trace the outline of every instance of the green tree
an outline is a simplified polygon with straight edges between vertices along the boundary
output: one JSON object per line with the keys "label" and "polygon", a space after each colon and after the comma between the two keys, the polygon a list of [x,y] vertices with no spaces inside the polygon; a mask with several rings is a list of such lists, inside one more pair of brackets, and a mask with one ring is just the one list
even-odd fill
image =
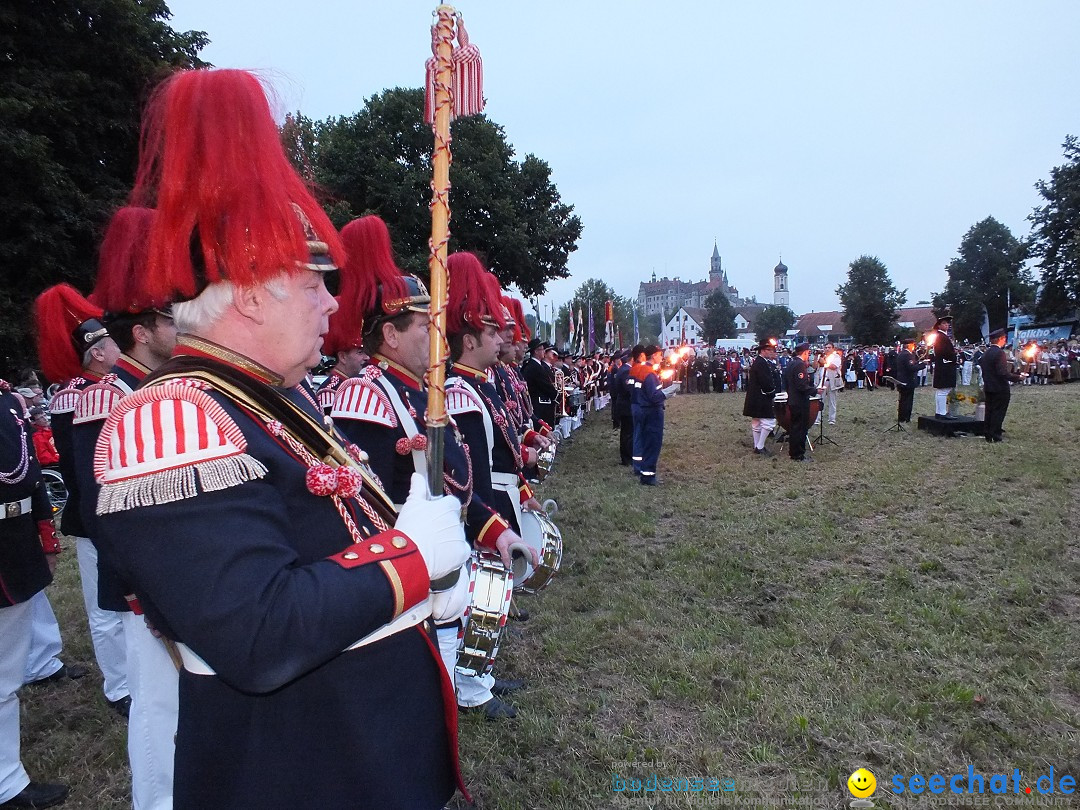
{"label": "green tree", "polygon": [[848,282],[836,289],[844,310],[844,320],[848,330],[857,343],[879,344],[890,341],[895,333],[897,312],[906,300],[906,291],[898,291],[889,278],[886,266],[876,257],[864,255],[849,264]]}
{"label": "green tree", "polygon": [[[588,312],[591,304],[594,321],[593,339],[595,347],[603,350],[605,334],[605,303],[609,300],[613,301],[615,333],[616,340],[621,329],[624,346],[631,346],[633,338],[633,302],[629,299],[615,294],[613,289],[599,279],[589,279],[577,288],[571,301],[559,307],[557,318],[557,329],[560,343],[566,340],[571,307],[573,312],[575,330],[577,326],[577,315],[579,308],[582,313],[582,327],[588,332]],[[580,340],[576,334],[572,349],[576,350]],[[589,344],[586,336],[586,351]]]}
{"label": "green tree", "polygon": [[709,295],[704,302],[705,315],[703,327],[704,341],[709,344],[713,344],[715,340],[723,338],[733,338],[737,332],[734,320],[736,313],[723,291],[717,290]]}
{"label": "green tree", "polygon": [[1012,235],[1007,227],[990,216],[970,228],[961,241],[957,256],[945,267],[949,278],[944,290],[934,296],[935,311],[940,313],[947,309],[953,317],[953,334],[956,339],[981,340],[984,312],[988,318],[990,330],[1006,326],[1008,297],[1014,306],[1023,306],[1034,301],[1035,285],[1024,265],[1027,255],[1027,247]]}
{"label": "green tree", "polygon": [[0,4],[0,174],[0,263],[6,270],[5,289],[0,299],[0,345],[4,346],[3,366],[9,371],[34,359],[28,314],[32,299],[46,286],[66,280],[87,291],[95,271],[97,243],[108,216],[125,198],[134,178],[142,104],[155,85],[174,68],[201,65],[198,54],[208,41],[204,32],[176,32],[166,24],[171,15],[164,0],[55,0],[45,3],[24,0]]}
{"label": "green tree", "polygon": [[[423,90],[394,88],[368,98],[360,112],[315,123],[298,113],[287,120],[281,135],[298,169],[309,172],[329,196],[324,205],[338,227],[354,217],[375,212],[388,223],[400,264],[412,271],[426,276],[431,222],[429,210],[433,138],[430,127],[422,123]],[[527,296],[543,293],[548,281],[568,276],[566,262],[582,233],[582,222],[563,201],[551,180],[548,163],[530,154],[518,162],[502,128],[483,115],[459,119],[453,124],[450,250],[471,250],[480,253],[504,286],[515,285]]]}
{"label": "green tree", "polygon": [[778,305],[768,305],[760,312],[754,322],[756,339],[760,341],[772,337],[779,341],[785,339],[787,331],[792,328],[796,321],[796,314],[786,306]]}
{"label": "green tree", "polygon": [[1047,204],[1034,209],[1029,218],[1033,226],[1030,242],[1031,256],[1036,259],[1041,270],[1041,284],[1036,309],[1036,316],[1041,319],[1072,315],[1080,306],[1080,140],[1070,134],[1063,144],[1066,163],[1051,170],[1050,182],[1039,180],[1035,187]]}

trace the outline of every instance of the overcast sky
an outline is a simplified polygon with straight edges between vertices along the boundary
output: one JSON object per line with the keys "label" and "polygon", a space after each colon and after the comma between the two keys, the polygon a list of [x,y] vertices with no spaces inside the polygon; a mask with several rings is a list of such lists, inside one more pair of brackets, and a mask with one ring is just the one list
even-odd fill
{"label": "overcast sky", "polygon": [[[484,59],[487,115],[504,129],[519,158],[531,152],[549,163],[558,190],[584,222],[584,233],[568,263],[572,278],[551,284],[546,301],[563,303],[580,283],[595,276],[631,298],[652,273],[691,280],[705,279],[715,239],[732,283],[743,295],[772,303],[772,269],[783,254],[795,313],[838,308],[835,288],[845,281],[848,264],[863,253],[880,257],[912,305],[944,287],[945,269],[968,227],[992,215],[1021,237],[1030,232],[1026,218],[1039,199],[1032,185],[1063,162],[1061,145],[1067,134],[1080,134],[1079,2],[1075,0],[927,0],[839,2],[644,2],[464,0],[457,7]],[[202,56],[217,66],[257,69],[271,78],[283,108],[317,118],[354,113],[372,95],[392,86],[421,86],[424,60],[430,55],[431,2],[169,0],[174,28],[206,30],[212,42]]]}

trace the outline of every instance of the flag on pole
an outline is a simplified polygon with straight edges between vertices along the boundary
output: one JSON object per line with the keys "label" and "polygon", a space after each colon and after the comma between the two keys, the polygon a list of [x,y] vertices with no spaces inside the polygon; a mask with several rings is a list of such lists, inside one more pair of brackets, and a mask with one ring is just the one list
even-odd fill
{"label": "flag on pole", "polygon": [[638,312],[636,305],[633,305],[633,332],[634,344],[636,345],[640,343]]}
{"label": "flag on pole", "polygon": [[570,302],[568,305],[568,345],[571,350],[574,348],[576,335],[574,320],[574,302]]}
{"label": "flag on pole", "polygon": [[615,341],[614,316],[613,311],[613,300],[608,300],[605,304],[605,348],[610,351],[614,347]]}
{"label": "flag on pole", "polygon": [[582,355],[585,353],[585,337],[583,321],[583,308],[579,305],[578,310],[576,330],[577,328],[578,344],[575,350],[576,350],[577,354]]}
{"label": "flag on pole", "polygon": [[590,300],[588,310],[588,338],[587,342],[588,346],[588,352],[591,353],[595,350],[595,340],[594,335],[595,333],[593,308]]}

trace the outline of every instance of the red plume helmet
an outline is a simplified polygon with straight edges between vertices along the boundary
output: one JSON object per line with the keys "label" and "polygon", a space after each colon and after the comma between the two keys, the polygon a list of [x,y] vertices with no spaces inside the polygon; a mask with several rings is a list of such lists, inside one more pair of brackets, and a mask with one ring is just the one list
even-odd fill
{"label": "red plume helmet", "polygon": [[468,330],[482,330],[486,324],[504,328],[507,322],[503,312],[502,292],[495,277],[484,269],[478,257],[474,253],[458,252],[449,256],[447,262],[449,281],[447,317],[447,334],[459,334]]}
{"label": "red plume helmet", "polygon": [[86,300],[111,315],[132,314],[166,306],[168,302],[163,300],[155,301],[143,289],[146,279],[147,247],[151,230],[156,214],[153,209],[134,206],[120,208],[111,218],[99,251],[98,271],[94,289]]}
{"label": "red plume helmet", "polygon": [[161,84],[151,98],[143,124],[140,160],[132,201],[155,206],[158,212],[148,248],[146,294],[154,301],[190,300],[210,283],[226,280],[242,286],[260,283],[296,269],[329,270],[345,256],[335,229],[285,155],[264,89],[254,75],[246,71],[198,69],[177,73]]}
{"label": "red plume helmet", "polygon": [[509,309],[515,325],[514,338],[514,342],[527,342],[532,336],[527,324],[524,314],[522,302],[518,299],[509,296],[505,296],[504,301]]}
{"label": "red plume helmet", "polygon": [[66,283],[50,287],[39,295],[35,302],[35,319],[37,328],[39,357],[43,373],[52,382],[62,383],[78,375],[82,370],[82,357],[86,350],[109,334],[100,320],[103,314],[102,310],[92,304],[73,287]]}
{"label": "red plume helmet", "polygon": [[333,356],[341,352],[356,348],[362,348],[362,319],[354,315],[354,309],[346,304],[343,295],[336,298],[339,308],[329,316],[329,328],[323,340],[322,353],[328,356]]}
{"label": "red plume helmet", "polygon": [[430,300],[429,293],[419,279],[402,271],[395,262],[388,228],[382,219],[374,214],[350,221],[341,231],[341,239],[347,254],[342,281],[342,309],[352,312],[357,324],[357,330],[362,324],[364,333],[370,333],[384,318],[396,316],[404,311],[428,312]]}

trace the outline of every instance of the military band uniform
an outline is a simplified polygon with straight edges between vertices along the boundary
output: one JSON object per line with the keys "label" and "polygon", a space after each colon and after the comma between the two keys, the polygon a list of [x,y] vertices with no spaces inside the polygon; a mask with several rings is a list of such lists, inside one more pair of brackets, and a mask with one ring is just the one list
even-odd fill
{"label": "military band uniform", "polygon": [[157,638],[147,626],[140,606],[130,587],[118,574],[117,550],[109,544],[107,537],[96,530],[98,487],[94,474],[94,458],[98,437],[112,408],[141,384],[150,370],[133,358],[122,354],[110,374],[100,382],[84,389],[74,411],[72,428],[76,483],[81,494],[80,505],[83,524],[96,539],[98,570],[98,602],[103,609],[117,612],[122,620],[127,681],[131,699],[128,721],[128,753],[132,776],[132,799],[134,810],[168,810],[172,807],[173,769],[178,707],[178,671],[164,640]]}
{"label": "military band uniform", "polygon": [[103,676],[103,690],[107,700],[113,703],[129,698],[123,618],[115,603],[105,608],[99,596],[99,574],[98,551],[89,529],[84,521],[73,425],[75,409],[85,389],[101,382],[101,377],[84,369],[83,375],[73,380],[55,395],[50,405],[51,420],[56,448],[60,457],[59,467],[68,491],[68,499],[61,517],[60,533],[75,539],[82,589],[95,656]]}
{"label": "military band uniform", "polygon": [[[22,402],[13,395],[7,383],[0,383],[0,516],[0,674],[0,805],[31,789],[31,781],[20,759],[20,711],[17,691],[23,684],[25,666],[30,649],[32,629],[32,598],[43,591],[53,578],[44,552],[57,553],[60,549],[51,524],[52,510],[41,479],[41,472],[33,452],[29,423]],[[67,793],[63,788],[60,798]]]}
{"label": "military band uniform", "polygon": [[785,370],[784,377],[788,398],[788,404],[791,416],[791,427],[789,431],[789,455],[792,460],[799,461],[804,459],[809,426],[810,400],[815,391],[813,375],[809,370],[805,361],[796,355]]}
{"label": "military band uniform", "polygon": [[[376,354],[357,378],[353,378],[340,387],[331,411],[335,426],[351,441],[364,448],[373,471],[397,505],[403,503],[408,493],[413,472],[426,475],[426,427],[423,421],[427,408],[427,392],[422,381],[401,366]],[[509,525],[473,491],[473,466],[461,443],[456,425],[452,423],[444,433],[444,484],[446,493],[455,496],[466,510],[466,535],[470,541],[493,549],[495,539]],[[444,667],[454,684],[457,704],[466,707],[479,706],[490,700],[494,678],[463,675],[456,670],[460,617],[435,625]]]}
{"label": "military band uniform", "polygon": [[905,346],[896,357],[895,376],[898,383],[898,422],[909,423],[911,418],[916,381],[916,377],[920,364],[914,354]]}
{"label": "military band uniform", "polygon": [[754,360],[749,369],[743,411],[743,415],[752,418],[752,438],[755,451],[760,454],[765,448],[766,439],[776,426],[773,396],[779,391],[779,373],[777,365],[759,354]]}
{"label": "military band uniform", "polygon": [[614,372],[612,383],[612,413],[619,430],[620,465],[627,466],[632,465],[634,453],[633,446],[634,428],[632,410],[632,394],[635,381],[630,375],[631,369],[631,361],[628,357],[625,362]]}
{"label": "military band uniform", "polygon": [[935,413],[940,417],[948,414],[948,393],[957,386],[957,376],[956,353],[954,345],[946,332],[939,329],[934,332],[933,351],[933,379],[932,383],[935,390]]}
{"label": "military band uniform", "polygon": [[[203,339],[181,338],[175,356],[113,410],[98,439],[99,527],[118,550],[122,576],[133,584],[147,617],[160,632],[180,643],[185,668],[180,677],[174,801],[176,810],[216,807],[441,808],[453,793],[456,773],[456,726],[450,685],[429,634],[429,573],[420,551],[407,534],[388,526],[389,502],[368,473],[355,496],[357,477],[339,472],[357,468],[321,466],[306,441],[335,441],[321,430],[322,414],[306,391],[280,387],[280,378],[252,361]],[[362,641],[376,631],[386,635],[367,644]]]}
{"label": "military band uniform", "polygon": [[1002,426],[1010,403],[1011,395],[1010,382],[1020,382],[1021,376],[1017,373],[1011,372],[1003,349],[996,344],[990,346],[980,359],[980,366],[982,374],[986,399],[985,410],[984,436],[988,442],[998,442],[1002,440]]}
{"label": "military band uniform", "polygon": [[530,357],[525,360],[522,369],[522,376],[528,387],[529,394],[532,401],[535,427],[539,428],[541,422],[552,428],[557,424],[556,410],[556,402],[560,396],[555,384],[554,372],[546,363],[534,357]]}

